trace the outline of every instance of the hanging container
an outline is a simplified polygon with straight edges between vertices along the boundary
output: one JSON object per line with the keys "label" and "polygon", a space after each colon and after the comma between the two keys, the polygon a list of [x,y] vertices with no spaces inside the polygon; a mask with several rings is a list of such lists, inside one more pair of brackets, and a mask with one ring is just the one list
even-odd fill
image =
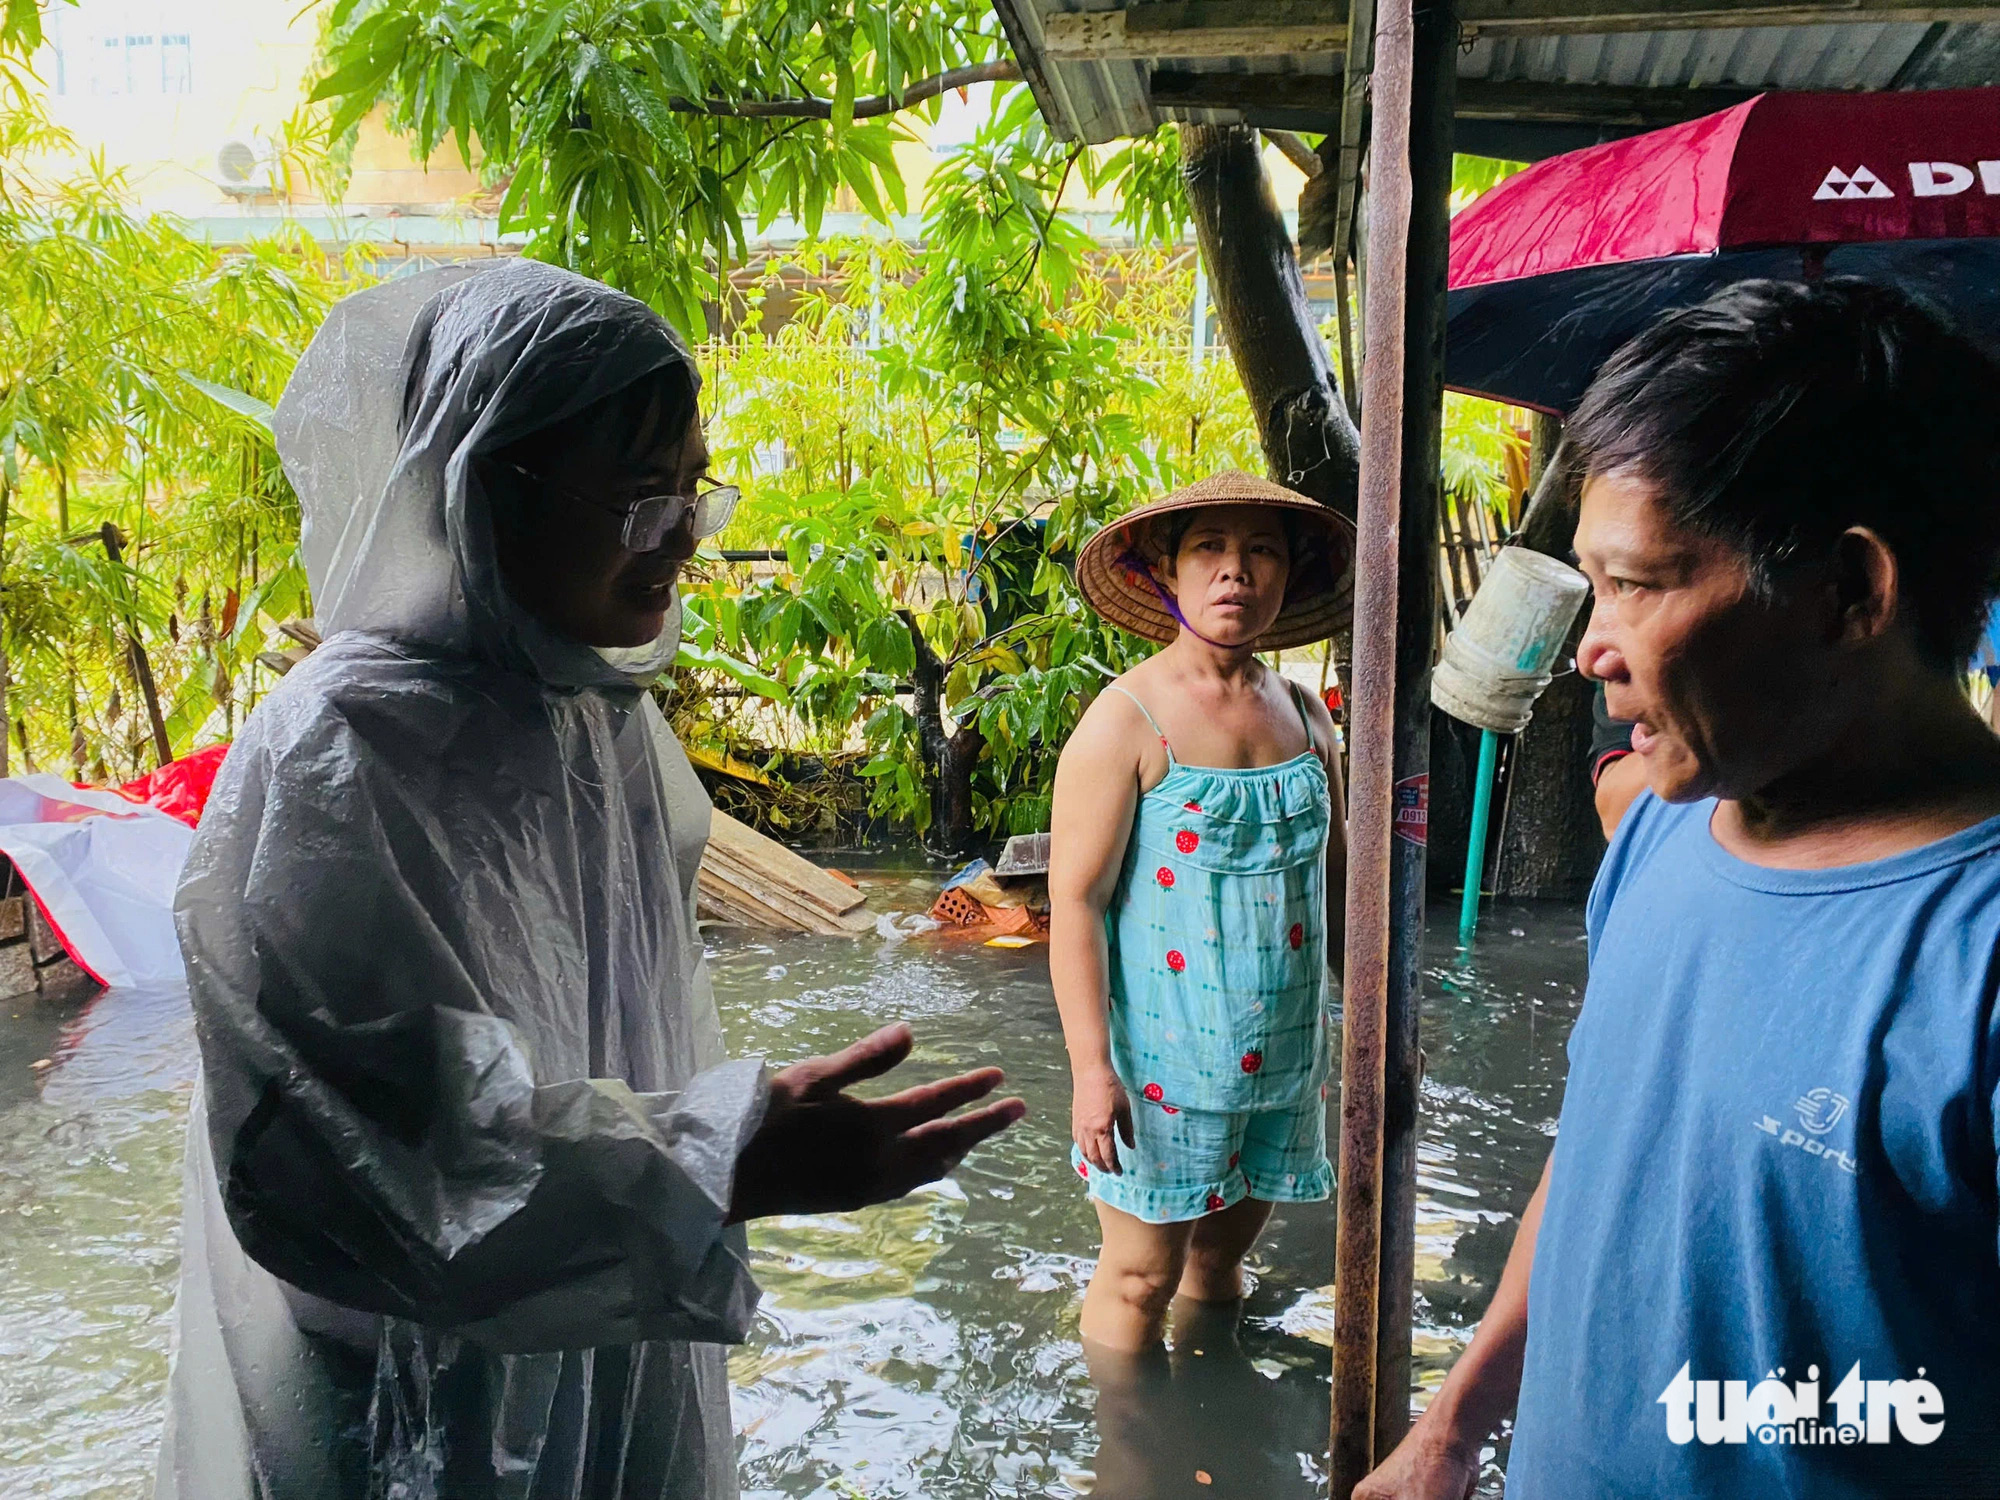
{"label": "hanging container", "polygon": [[1583,574],[1562,562],[1519,546],[1506,546],[1495,555],[1467,611],[1450,634],[1432,677],[1431,695],[1434,706],[1469,724],[1498,733],[1516,733],[1529,722],[1535,701],[1547,687],[1572,624],[1590,589]]}

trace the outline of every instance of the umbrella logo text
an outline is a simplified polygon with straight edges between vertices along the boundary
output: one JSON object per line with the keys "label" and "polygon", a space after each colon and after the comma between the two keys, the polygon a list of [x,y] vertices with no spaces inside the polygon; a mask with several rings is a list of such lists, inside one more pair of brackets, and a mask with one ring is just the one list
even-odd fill
{"label": "umbrella logo text", "polygon": [[[1973,186],[1975,175],[1973,167],[1950,161],[1933,161],[1909,163],[1913,194],[1918,197],[1951,196],[1965,192]],[[2000,160],[1982,160],[1977,163],[1978,176],[1987,195],[2000,195]]]}
{"label": "umbrella logo text", "polygon": [[1831,167],[1814,195],[1815,201],[1839,199],[1881,199],[1894,197],[1893,191],[1865,165],[1860,165],[1850,174],[1837,167]]}

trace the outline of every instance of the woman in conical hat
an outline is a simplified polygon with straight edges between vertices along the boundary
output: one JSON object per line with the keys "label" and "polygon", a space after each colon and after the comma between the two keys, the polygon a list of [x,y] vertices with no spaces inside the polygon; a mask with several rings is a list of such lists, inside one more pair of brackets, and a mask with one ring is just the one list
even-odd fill
{"label": "woman in conical hat", "polygon": [[1277,1203],[1324,1200],[1333,1184],[1325,1146],[1328,968],[1341,954],[1342,792],[1332,722],[1321,702],[1263,665],[1256,653],[1325,638],[1334,628],[1352,531],[1336,513],[1286,488],[1239,473],[1221,473],[1110,522],[1080,553],[1077,582],[1100,615],[1165,647],[1118,679],[1088,709],[1060,759],[1053,807],[1051,967],[1073,1072],[1073,1163],[1094,1203],[1105,1241],[1081,1314],[1083,1338],[1102,1348],[1138,1351],[1159,1341],[1173,1296],[1224,1304],[1242,1295],[1242,1262]]}

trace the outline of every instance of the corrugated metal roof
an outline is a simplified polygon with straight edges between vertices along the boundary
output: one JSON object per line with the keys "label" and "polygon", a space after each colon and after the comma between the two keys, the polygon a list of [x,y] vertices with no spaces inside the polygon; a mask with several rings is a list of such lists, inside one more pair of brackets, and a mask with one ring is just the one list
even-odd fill
{"label": "corrugated metal roof", "polygon": [[[1476,38],[1460,53],[1458,76],[1469,80],[1673,89],[1700,87],[1867,90],[1980,86],[2000,82],[2000,22],[1857,22],[1801,26]],[[1046,50],[1042,20],[1050,14],[1117,10],[1116,0],[996,0],[996,9],[1050,124],[1069,138],[1097,142],[1149,132],[1168,119],[1221,123],[1242,118],[1237,110],[1157,108],[1148,98],[1149,72],[1292,74],[1333,74],[1339,59],[1326,54],[1229,60],[1211,58],[1099,61],[1051,60]]]}
{"label": "corrugated metal roof", "polygon": [[1048,59],[1042,20],[1049,14],[1115,10],[1122,7],[1104,0],[996,0],[995,7],[1011,45],[1049,125],[1064,137],[1098,144],[1125,136],[1148,134],[1162,122],[1148,102],[1149,65],[1136,62],[1053,62]]}
{"label": "corrugated metal roof", "polygon": [[1462,56],[1458,71],[1462,78],[1673,88],[1727,85],[1798,90],[1885,89],[1898,87],[1898,77],[1933,28],[1925,23],[1845,23],[1813,26],[1476,39]]}

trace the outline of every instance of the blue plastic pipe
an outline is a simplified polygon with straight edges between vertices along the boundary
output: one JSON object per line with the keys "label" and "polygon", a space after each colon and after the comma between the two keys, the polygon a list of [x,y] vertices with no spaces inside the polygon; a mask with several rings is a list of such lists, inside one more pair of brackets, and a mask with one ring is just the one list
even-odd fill
{"label": "blue plastic pipe", "polygon": [[1493,730],[1483,730],[1474,792],[1461,911],[1460,944],[1465,947],[1471,943],[1477,927],[1481,886],[1499,737]]}

